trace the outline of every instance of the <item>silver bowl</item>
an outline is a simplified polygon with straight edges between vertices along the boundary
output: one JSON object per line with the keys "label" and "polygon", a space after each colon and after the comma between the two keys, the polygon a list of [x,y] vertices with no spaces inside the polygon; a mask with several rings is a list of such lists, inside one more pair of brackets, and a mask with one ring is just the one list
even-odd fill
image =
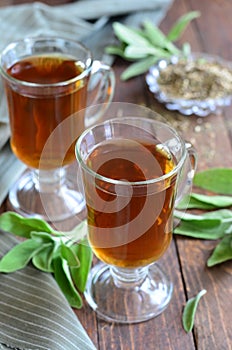
{"label": "silver bowl", "polygon": [[[200,59],[204,62],[215,63],[220,64],[224,68],[229,69],[232,73],[232,63],[224,60],[220,57],[206,54],[202,53],[193,53],[186,58],[174,56],[169,59],[164,58],[160,60],[153,66],[149,70],[145,77],[149,90],[153,93],[155,98],[161,103],[165,104],[166,108],[170,110],[174,110],[178,111],[184,115],[189,116],[193,114],[198,115],[196,116],[204,117],[212,113],[217,113],[222,107],[231,105],[232,95],[232,91],[230,92],[222,93],[219,97],[215,98],[203,98],[205,99],[197,98],[185,98],[171,96],[170,94],[165,93],[163,87],[159,84],[159,80],[161,72],[166,69],[170,65],[175,65],[181,60],[185,60],[186,63],[190,63]],[[232,74],[231,77],[232,80]]]}

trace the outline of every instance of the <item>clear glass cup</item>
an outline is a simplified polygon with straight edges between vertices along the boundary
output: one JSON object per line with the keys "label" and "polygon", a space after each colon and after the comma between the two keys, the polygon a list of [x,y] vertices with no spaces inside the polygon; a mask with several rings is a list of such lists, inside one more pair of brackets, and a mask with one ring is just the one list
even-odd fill
{"label": "clear glass cup", "polygon": [[[11,129],[11,147],[17,158],[27,165],[28,169],[10,191],[9,200],[14,209],[25,216],[35,216],[50,221],[56,221],[63,220],[74,215],[83,209],[85,203],[82,194],[78,193],[71,181],[66,179],[66,167],[75,161],[75,143],[78,137],[87,126],[94,124],[98,118],[106,109],[113,97],[115,82],[114,73],[110,67],[98,61],[94,61],[91,52],[80,43],[60,38],[36,37],[38,38],[26,38],[20,41],[11,43],[4,49],[1,55],[0,69],[5,88]],[[91,103],[99,106],[92,115],[84,112],[91,98]],[[55,136],[51,137],[55,129],[62,124]]]}
{"label": "clear glass cup", "polygon": [[196,152],[190,145],[185,143],[175,130],[168,125],[150,118],[144,118],[145,110],[137,105],[137,117],[133,116],[134,112],[128,113],[129,117],[125,116],[107,120],[86,130],[79,138],[76,144],[76,157],[81,171],[86,202],[88,229],[88,240],[96,256],[100,261],[92,269],[89,277],[85,294],[88,303],[97,313],[99,317],[111,322],[130,323],[145,321],[158,315],[166,308],[171,299],[173,287],[172,283],[162,268],[157,262],[167,250],[172,238],[174,204],[185,194],[191,191],[191,185],[196,165]]}

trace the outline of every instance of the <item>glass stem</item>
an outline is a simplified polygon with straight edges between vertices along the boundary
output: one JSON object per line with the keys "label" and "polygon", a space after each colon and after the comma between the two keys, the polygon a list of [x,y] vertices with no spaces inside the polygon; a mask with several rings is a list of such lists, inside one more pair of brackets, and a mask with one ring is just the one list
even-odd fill
{"label": "glass stem", "polygon": [[110,267],[110,268],[113,279],[116,286],[120,288],[132,288],[136,286],[139,286],[144,281],[148,274],[148,266],[136,268],[121,268],[113,266]]}
{"label": "glass stem", "polygon": [[65,182],[65,178],[66,172],[65,168],[57,168],[59,169],[45,170],[37,170],[33,169],[32,172],[32,179],[34,183],[36,190],[41,193],[53,193],[58,192],[64,183]]}

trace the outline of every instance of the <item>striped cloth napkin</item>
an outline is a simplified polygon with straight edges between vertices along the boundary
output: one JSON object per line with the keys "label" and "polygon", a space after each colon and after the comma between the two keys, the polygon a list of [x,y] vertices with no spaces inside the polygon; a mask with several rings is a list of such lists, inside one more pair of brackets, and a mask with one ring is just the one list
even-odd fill
{"label": "striped cloth napkin", "polygon": [[[50,274],[41,272],[32,266],[28,266],[25,268],[13,273],[6,274],[0,273],[0,350],[7,349],[34,350],[92,350],[96,349],[57,285],[55,280]],[[19,242],[15,237],[0,230],[0,257]]]}

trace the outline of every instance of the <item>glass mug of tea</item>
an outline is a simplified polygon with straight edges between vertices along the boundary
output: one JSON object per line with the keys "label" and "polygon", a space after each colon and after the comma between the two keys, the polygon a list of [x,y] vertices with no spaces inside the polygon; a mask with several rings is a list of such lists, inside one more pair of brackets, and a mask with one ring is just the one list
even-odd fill
{"label": "glass mug of tea", "polygon": [[[0,68],[5,87],[11,130],[11,145],[13,152],[32,171],[26,171],[9,192],[9,201],[15,210],[26,216],[35,216],[51,221],[63,220],[81,211],[85,203],[82,195],[76,191],[71,182],[66,180],[66,166],[75,161],[75,141],[87,126],[94,124],[107,107],[112,99],[114,91],[115,81],[114,73],[110,67],[98,61],[94,61],[91,52],[80,43],[60,38],[36,37],[38,38],[29,38],[16,42],[11,43],[2,51]],[[66,119],[66,128],[56,135],[56,139],[45,148],[46,143],[53,130]],[[91,96],[91,103],[101,106],[95,108],[93,115],[88,115],[84,112]],[[90,92],[93,81],[95,86],[94,92]],[[45,212],[43,203],[47,203]],[[40,157],[43,151],[43,158]]]}
{"label": "glass mug of tea", "polygon": [[196,165],[196,153],[190,145],[185,143],[175,130],[165,123],[142,117],[127,117],[111,119],[87,129],[79,138],[76,145],[76,155],[80,168],[86,201],[88,229],[88,240],[97,258],[101,261],[92,268],[85,293],[86,300],[100,317],[108,321],[126,323],[134,323],[144,321],[154,317],[161,313],[167,306],[171,298],[173,286],[166,274],[156,262],[163,256],[172,239],[174,205],[188,189],[191,190],[191,184]]}

